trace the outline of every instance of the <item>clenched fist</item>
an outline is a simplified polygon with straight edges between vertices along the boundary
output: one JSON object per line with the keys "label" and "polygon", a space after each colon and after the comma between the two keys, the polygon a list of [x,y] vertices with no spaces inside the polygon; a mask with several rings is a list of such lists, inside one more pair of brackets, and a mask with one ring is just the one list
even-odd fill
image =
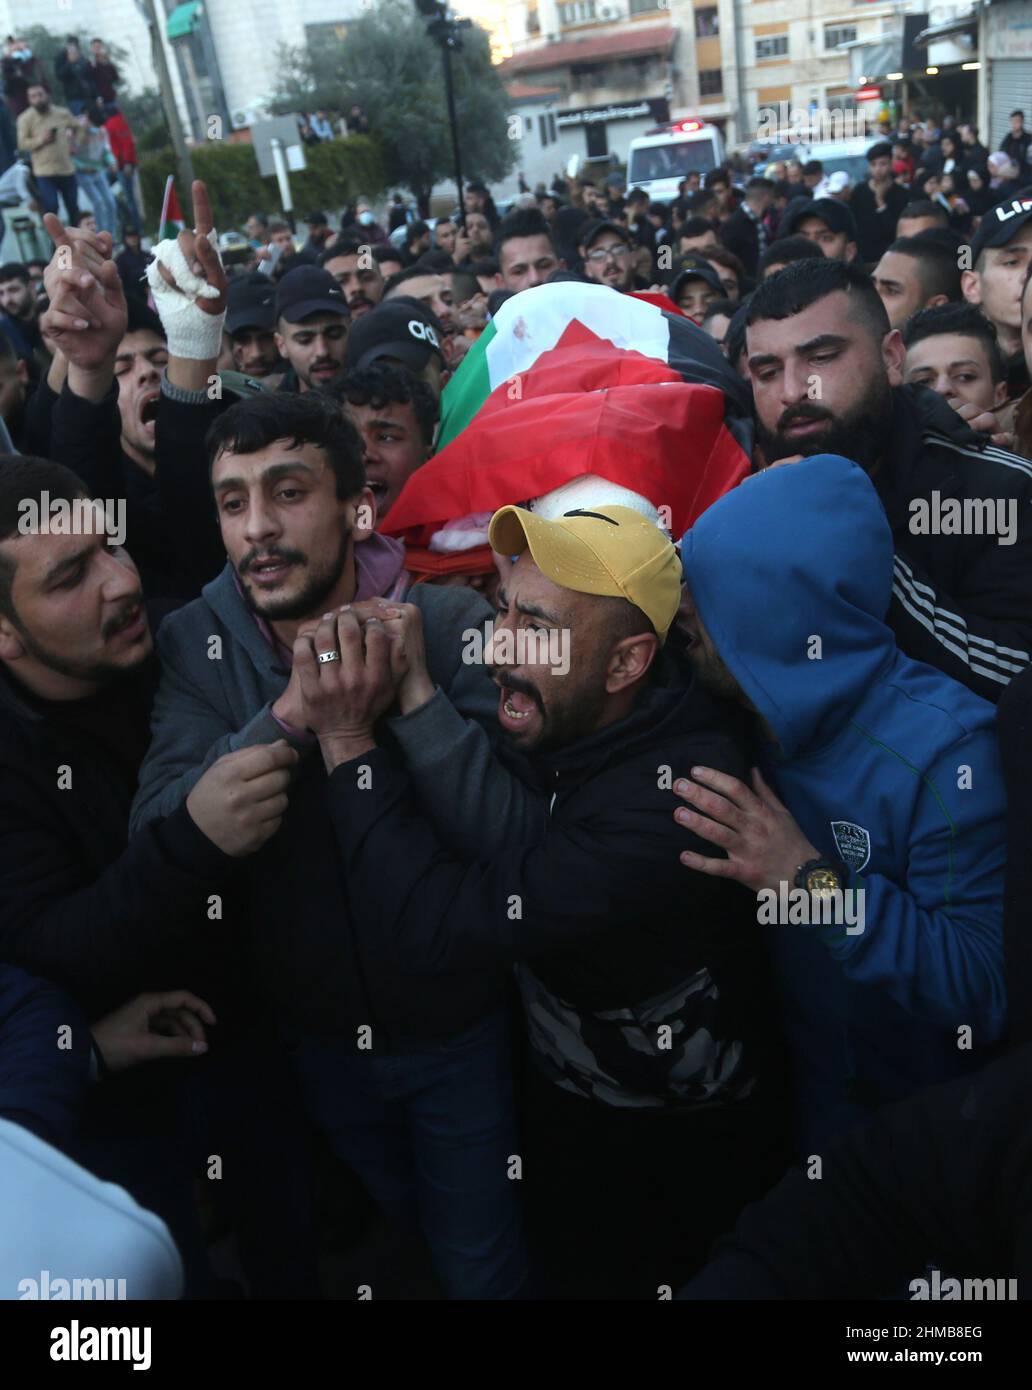
{"label": "clenched fist", "polygon": [[285,740],[268,745],[251,746],[222,756],[204,774],[187,797],[186,808],[199,830],[223,852],[233,857],[242,857],[255,853],[278,829],[288,805],[287,791],[292,770],[300,756]]}

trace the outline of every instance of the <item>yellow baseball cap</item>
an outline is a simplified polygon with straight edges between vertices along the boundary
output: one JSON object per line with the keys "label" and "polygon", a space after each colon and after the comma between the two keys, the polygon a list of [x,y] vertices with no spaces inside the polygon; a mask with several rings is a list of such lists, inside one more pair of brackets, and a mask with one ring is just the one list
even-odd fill
{"label": "yellow baseball cap", "polygon": [[516,556],[528,548],[537,567],[554,583],[581,593],[624,598],[647,615],[661,640],[665,639],[680,602],[682,571],[675,547],[662,531],[636,511],[623,506],[607,505],[592,509],[577,509],[550,521],[522,507],[508,505],[495,512],[489,527],[490,545],[498,553]]}

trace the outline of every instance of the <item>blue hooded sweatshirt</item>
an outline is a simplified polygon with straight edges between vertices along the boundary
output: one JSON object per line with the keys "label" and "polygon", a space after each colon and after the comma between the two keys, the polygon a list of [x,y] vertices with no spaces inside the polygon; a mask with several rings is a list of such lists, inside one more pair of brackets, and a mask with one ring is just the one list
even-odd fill
{"label": "blue hooded sweatshirt", "polygon": [[781,990],[795,1082],[797,1134],[806,1151],[879,1105],[982,1065],[1005,1029],[1002,947],[1005,795],[991,705],[952,679],[900,652],[886,620],[892,587],[893,541],[881,501],[862,468],[831,454],[770,469],[744,482],[707,510],[681,543],[685,580],[714,647],[778,742],[760,738],[762,769],[814,847],[848,866],[847,888],[864,890],[864,930],[781,924],[764,927]]}

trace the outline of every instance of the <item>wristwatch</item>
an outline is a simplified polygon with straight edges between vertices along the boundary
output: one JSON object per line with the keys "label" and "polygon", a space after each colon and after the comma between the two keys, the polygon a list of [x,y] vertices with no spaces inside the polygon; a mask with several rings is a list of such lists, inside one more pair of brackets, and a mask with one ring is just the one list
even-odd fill
{"label": "wristwatch", "polygon": [[833,893],[844,889],[847,876],[844,865],[829,859],[818,857],[798,867],[794,881],[794,886],[820,896],[829,896]]}

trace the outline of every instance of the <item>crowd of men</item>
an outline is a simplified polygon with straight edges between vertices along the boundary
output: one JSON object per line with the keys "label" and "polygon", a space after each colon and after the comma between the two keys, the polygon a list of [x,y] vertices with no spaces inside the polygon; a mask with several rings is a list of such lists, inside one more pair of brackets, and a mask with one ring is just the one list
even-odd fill
{"label": "crowd of men", "polygon": [[[62,211],[68,225],[103,230],[120,240],[126,229],[138,236],[141,224],[135,181],[138,158],[134,137],[117,98],[122,79],[103,39],[93,38],[87,58],[76,35],[69,35],[54,62],[53,75],[46,70],[25,39],[7,36],[0,70],[0,171],[15,195],[4,207],[23,203],[38,213]],[[0,242],[4,235],[4,222],[0,215]],[[89,207],[79,205],[84,195]],[[10,139],[3,133],[9,124]]]}
{"label": "crowd of men", "polygon": [[[387,1297],[403,1286],[456,1299],[895,1297],[926,1272],[1028,1279],[1022,1194],[1030,1127],[1028,817],[1032,776],[1032,175],[971,214],[965,226],[882,141],[869,149],[870,178],[845,201],[808,165],[735,184],[727,169],[692,178],[669,208],[581,181],[522,197],[504,219],[478,183],[453,217],[380,227],[369,201],[349,205],[339,230],[313,212],[303,244],[286,221],[255,211],[244,260],[224,265],[205,185],[193,188],[193,229],[153,248],[47,214],[53,259],[0,270],[0,914],[0,1166],[16,1126],[159,1216],[175,1239],[187,1297]],[[652,325],[670,359],[550,332],[558,376],[590,360],[616,375],[495,394],[464,432],[454,427],[454,392],[490,366],[491,339],[524,344],[568,303],[595,323]],[[667,500],[691,492],[716,458],[733,460],[714,500],[672,531]],[[437,530],[423,545],[408,524],[428,496]],[[1029,152],[1018,111],[1006,155]]]}

